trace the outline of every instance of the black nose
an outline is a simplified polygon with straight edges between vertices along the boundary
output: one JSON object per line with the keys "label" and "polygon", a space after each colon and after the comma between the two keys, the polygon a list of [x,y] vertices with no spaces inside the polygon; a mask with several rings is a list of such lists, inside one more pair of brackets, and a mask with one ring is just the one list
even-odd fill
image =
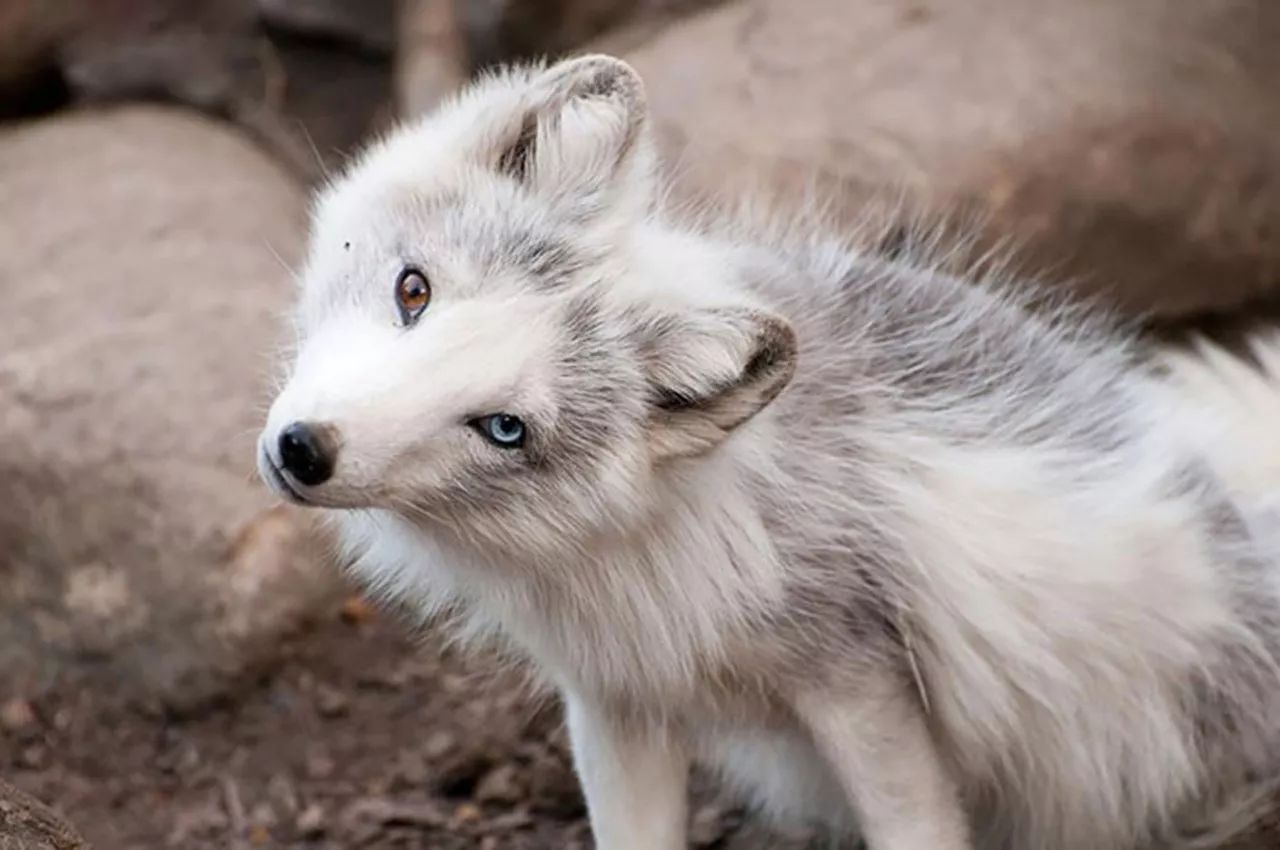
{"label": "black nose", "polygon": [[307,486],[319,485],[329,479],[333,472],[336,450],[326,428],[296,421],[284,429],[279,438],[279,450],[282,466],[300,483]]}

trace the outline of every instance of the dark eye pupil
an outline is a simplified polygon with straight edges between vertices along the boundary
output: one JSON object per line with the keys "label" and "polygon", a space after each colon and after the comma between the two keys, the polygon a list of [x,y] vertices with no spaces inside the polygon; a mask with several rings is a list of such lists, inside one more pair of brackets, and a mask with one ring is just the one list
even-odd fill
{"label": "dark eye pupil", "polygon": [[489,418],[487,430],[491,439],[497,443],[505,445],[518,445],[524,439],[525,427],[522,421],[518,417],[506,414],[498,414]]}
{"label": "dark eye pupil", "polygon": [[414,276],[407,279],[403,290],[403,294],[406,301],[415,302],[424,298],[426,293],[426,289],[424,284],[418,277]]}
{"label": "dark eye pupil", "polygon": [[407,324],[416,318],[428,305],[431,299],[431,288],[425,276],[418,269],[407,268],[402,270],[397,279],[395,293],[402,320]]}

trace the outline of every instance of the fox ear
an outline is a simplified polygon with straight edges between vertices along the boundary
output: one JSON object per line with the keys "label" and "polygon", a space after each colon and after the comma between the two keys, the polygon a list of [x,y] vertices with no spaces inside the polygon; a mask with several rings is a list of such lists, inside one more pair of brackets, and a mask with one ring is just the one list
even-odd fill
{"label": "fox ear", "polygon": [[763,409],[787,386],[796,368],[797,342],[792,326],[776,314],[745,308],[708,308],[680,315],[647,316],[638,326],[639,349],[650,388],[651,419],[650,446],[658,459],[703,454]]}
{"label": "fox ear", "polygon": [[647,115],[643,85],[637,73],[624,61],[598,53],[564,61],[552,66],[534,80],[527,108],[511,124],[499,148],[496,163],[498,170],[535,189],[593,207],[609,200],[609,195],[630,189],[647,180],[647,154],[644,143]]}

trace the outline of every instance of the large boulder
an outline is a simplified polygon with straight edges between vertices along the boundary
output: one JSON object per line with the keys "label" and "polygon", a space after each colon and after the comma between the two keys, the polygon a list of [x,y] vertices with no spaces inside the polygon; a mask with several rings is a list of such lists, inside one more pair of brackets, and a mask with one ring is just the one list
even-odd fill
{"label": "large boulder", "polygon": [[646,78],[662,143],[692,185],[716,189],[763,175],[766,186],[786,194],[812,180],[852,218],[871,201],[900,200],[908,207],[984,221],[985,242],[1004,239],[1019,247],[1022,260],[1135,312],[1169,317],[1236,306],[1280,288],[1280,9],[1275,0],[1078,0],[1050,3],[1033,0],[734,0],[659,30],[616,33],[590,46],[627,57]]}
{"label": "large boulder", "polygon": [[300,177],[317,181],[392,117],[390,55],[395,38],[392,0],[156,0],[0,0],[0,118],[43,113],[65,105],[146,100],[181,104],[236,123],[263,142]]}
{"label": "large boulder", "polygon": [[0,293],[5,315],[0,336],[0,680],[4,698],[39,689],[63,677],[89,673],[143,702],[182,709],[219,695],[270,660],[279,639],[333,592],[333,577],[319,565],[308,520],[273,503],[253,475],[254,442],[283,311],[292,293],[287,265],[297,259],[305,219],[304,194],[269,158],[229,129],[184,112],[139,106],[66,114],[0,132]]}

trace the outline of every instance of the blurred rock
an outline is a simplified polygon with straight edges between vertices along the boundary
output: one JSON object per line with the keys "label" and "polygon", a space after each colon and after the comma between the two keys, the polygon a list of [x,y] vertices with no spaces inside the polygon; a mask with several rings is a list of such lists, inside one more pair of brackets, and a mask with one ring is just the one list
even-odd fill
{"label": "blurred rock", "polygon": [[0,847],[22,850],[88,850],[88,846],[71,825],[59,814],[29,795],[0,780]]}
{"label": "blurred rock", "polygon": [[0,90],[11,81],[30,75],[43,63],[47,63],[59,42],[65,37],[74,19],[74,0],[0,0]]}
{"label": "blurred rock", "polygon": [[724,0],[433,0],[437,3],[453,2],[472,68],[478,68],[499,62],[544,56],[553,56],[574,50],[592,38],[624,23],[647,27],[657,23],[670,22],[691,11],[719,3]]}
{"label": "blurred rock", "polygon": [[309,37],[335,40],[381,54],[388,54],[395,44],[393,5],[391,0],[364,0],[354,3],[349,0],[257,0],[259,11],[263,19],[271,25]]}
{"label": "blurred rock", "polygon": [[721,3],[725,0],[399,0],[398,43],[395,74],[396,102],[400,115],[413,116],[428,111],[465,81],[471,73],[498,63],[561,55],[576,50],[591,39],[623,24],[633,27],[632,34],[654,31],[697,9]]}
{"label": "blurred rock", "polygon": [[505,763],[490,770],[477,782],[473,797],[477,802],[511,804],[524,800],[527,794],[524,780],[517,766],[512,763]]}
{"label": "blurred rock", "polygon": [[985,219],[980,249],[1001,238],[1018,245],[1025,266],[1048,271],[1135,313],[1172,317],[1204,310],[1231,309],[1280,286],[1280,8],[1273,0],[1083,0],[1049,3],[1032,0],[736,0],[661,30],[615,33],[590,47],[624,55],[645,75],[661,140],[690,185],[707,188],[749,184],[759,174],[767,188],[790,196],[812,180],[851,219],[870,203],[901,201],[908,208]]}
{"label": "blurred rock", "polygon": [[137,98],[170,99],[208,111],[229,111],[241,87],[253,83],[261,91],[258,49],[255,39],[256,9],[253,0],[76,0],[77,18],[73,36],[60,50],[62,66],[72,89],[83,96],[104,99]]}
{"label": "blurred rock", "polygon": [[232,117],[268,142],[303,178],[313,183],[339,168],[372,135],[388,126],[394,116],[390,58],[360,50],[341,49],[329,43],[278,35],[270,43],[268,99],[245,98]]}
{"label": "blurred rock", "polygon": [[234,121],[251,132],[302,178],[313,182],[341,163],[358,143],[392,117],[390,53],[394,44],[392,0],[344,3],[333,0],[0,0],[0,115],[42,113],[49,99],[101,102],[156,100],[183,104]]}
{"label": "blurred rock", "polygon": [[0,728],[9,733],[21,737],[33,731],[38,723],[38,719],[30,702],[20,697],[13,697],[0,705]]}
{"label": "blurred rock", "polygon": [[350,705],[350,699],[342,690],[325,685],[319,685],[316,690],[316,708],[321,716],[331,718],[343,716],[348,712]]}
{"label": "blurred rock", "polygon": [[22,110],[31,101],[30,92],[46,84],[46,73],[56,65],[56,50],[70,32],[75,19],[74,0],[0,0],[0,115],[9,115]]}
{"label": "blurred rock", "polygon": [[295,829],[303,838],[318,838],[324,834],[326,827],[326,813],[320,805],[312,803],[299,814],[295,822]]}
{"label": "blurred rock", "polygon": [[337,596],[331,571],[323,569],[308,516],[274,503],[254,477],[254,435],[259,424],[271,351],[279,341],[278,315],[291,297],[292,284],[283,263],[296,261],[304,226],[303,193],[274,163],[235,133],[187,112],[142,106],[70,114],[5,129],[0,138],[0,294],[6,306],[5,333],[0,342],[0,571],[6,586],[0,601],[0,677],[8,693],[36,693],[53,678],[85,675],[141,702],[181,710],[218,696],[272,660],[281,636]]}

